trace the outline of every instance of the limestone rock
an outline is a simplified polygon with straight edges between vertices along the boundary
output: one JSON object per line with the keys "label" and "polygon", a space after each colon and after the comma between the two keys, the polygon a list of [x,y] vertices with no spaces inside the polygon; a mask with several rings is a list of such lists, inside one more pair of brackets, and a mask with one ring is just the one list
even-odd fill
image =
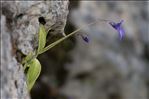
{"label": "limestone rock", "polygon": [[68,11],[68,2],[67,0],[63,1],[33,1],[21,1],[15,0],[17,1],[2,1],[2,7],[1,12],[2,10],[1,21],[1,38],[2,42],[1,53],[1,71],[0,69],[1,75],[1,91],[2,93],[1,98],[4,99],[29,99],[29,95],[27,90],[26,81],[22,65],[21,64],[22,57],[37,48],[38,38],[38,31],[39,25],[38,18],[41,17],[45,18],[46,23],[46,27],[47,31],[50,28],[54,34],[59,33],[63,33],[67,17]]}

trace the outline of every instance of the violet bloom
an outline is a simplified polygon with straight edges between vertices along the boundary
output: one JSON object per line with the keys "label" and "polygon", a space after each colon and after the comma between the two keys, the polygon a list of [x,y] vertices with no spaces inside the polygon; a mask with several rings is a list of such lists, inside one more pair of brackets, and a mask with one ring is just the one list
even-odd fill
{"label": "violet bloom", "polygon": [[122,26],[123,21],[122,19],[119,23],[111,22],[108,23],[119,33],[119,36],[120,40],[124,37],[125,33],[125,32]]}
{"label": "violet bloom", "polygon": [[80,35],[85,42],[88,43],[89,41],[89,39],[87,35],[86,36],[82,35]]}

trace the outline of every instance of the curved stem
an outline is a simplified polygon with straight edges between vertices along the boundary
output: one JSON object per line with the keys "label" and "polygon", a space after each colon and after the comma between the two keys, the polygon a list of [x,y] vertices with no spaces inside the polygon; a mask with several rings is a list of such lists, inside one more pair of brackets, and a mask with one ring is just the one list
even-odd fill
{"label": "curved stem", "polygon": [[[88,26],[98,23],[100,21],[95,21],[97,22],[88,23],[90,24],[85,25],[71,33],[60,39],[51,44],[46,47],[40,52],[38,53],[41,54],[45,52],[58,44],[71,36],[78,32],[82,29]],[[106,21],[107,22],[109,20],[99,20],[102,21]]]}

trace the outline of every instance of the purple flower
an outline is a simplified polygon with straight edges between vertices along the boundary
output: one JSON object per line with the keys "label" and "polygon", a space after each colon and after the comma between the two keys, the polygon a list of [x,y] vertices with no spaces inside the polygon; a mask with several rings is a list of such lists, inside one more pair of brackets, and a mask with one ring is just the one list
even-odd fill
{"label": "purple flower", "polygon": [[89,41],[89,39],[87,35],[86,36],[82,35],[80,35],[85,42],[88,43]]}
{"label": "purple flower", "polygon": [[117,29],[117,31],[119,34],[120,41],[124,36],[125,34],[125,32],[122,26],[123,21],[122,19],[119,23],[111,22],[108,23],[111,25],[116,31]]}

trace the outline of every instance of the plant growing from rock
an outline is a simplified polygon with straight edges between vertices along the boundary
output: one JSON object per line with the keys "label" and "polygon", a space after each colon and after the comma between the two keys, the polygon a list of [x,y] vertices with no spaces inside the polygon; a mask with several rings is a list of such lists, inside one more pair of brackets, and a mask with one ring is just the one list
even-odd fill
{"label": "plant growing from rock", "polygon": [[[95,24],[101,21],[103,21],[109,24],[118,32],[120,40],[123,38],[125,33],[123,28],[122,27],[123,20],[118,23],[116,23],[112,21],[108,20],[104,20],[100,19],[98,21],[92,22],[84,26],[82,26],[82,27],[67,35],[63,35],[65,36],[56,41],[51,44],[50,43],[47,47],[46,44],[46,39],[48,31],[46,31],[44,26],[46,23],[43,17],[40,17],[39,20],[39,24],[40,26],[39,25],[38,41],[39,39],[38,44],[38,49],[33,52],[31,52],[23,59],[22,63],[24,67],[24,71],[26,71],[27,84],[29,92],[31,90],[33,86],[40,74],[41,70],[41,65],[38,59],[37,60],[38,55],[39,55],[47,51],[63,41],[71,36],[72,36],[77,33],[82,29],[87,27],[88,26]],[[89,40],[88,35],[79,34],[80,37],[81,35],[81,37],[85,42],[89,43]]]}

